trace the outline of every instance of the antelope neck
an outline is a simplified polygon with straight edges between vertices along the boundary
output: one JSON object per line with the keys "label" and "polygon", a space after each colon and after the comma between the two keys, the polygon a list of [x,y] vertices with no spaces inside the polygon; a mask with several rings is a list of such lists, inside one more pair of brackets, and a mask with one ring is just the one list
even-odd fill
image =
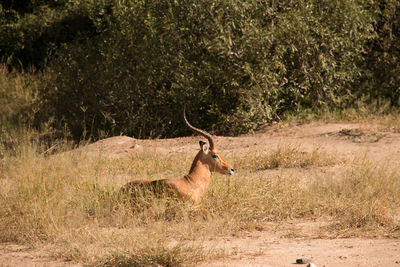
{"label": "antelope neck", "polygon": [[208,184],[211,180],[211,171],[209,165],[202,162],[200,161],[202,160],[196,160],[198,161],[194,161],[190,170],[189,174],[185,176],[186,180],[191,183],[196,184],[200,182],[201,183],[206,183]]}

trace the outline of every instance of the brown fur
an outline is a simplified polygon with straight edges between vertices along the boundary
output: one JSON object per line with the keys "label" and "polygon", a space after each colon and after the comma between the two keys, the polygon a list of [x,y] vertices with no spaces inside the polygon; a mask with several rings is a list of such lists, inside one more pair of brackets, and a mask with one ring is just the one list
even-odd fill
{"label": "brown fur", "polygon": [[[121,189],[124,192],[131,194],[139,189],[142,190],[144,189],[156,194],[161,195],[161,191],[165,191],[166,188],[169,192],[176,193],[184,199],[190,199],[195,204],[199,204],[208,188],[211,181],[211,172],[217,172],[230,175],[233,174],[232,166],[223,159],[214,147],[214,150],[208,149],[208,145],[200,141],[201,150],[197,154],[192,164],[188,175],[178,178],[170,178],[152,181],[145,181],[135,180],[128,183]],[[218,155],[217,159],[212,158],[214,154]]]}
{"label": "brown fur", "polygon": [[214,140],[210,134],[193,126],[187,121],[185,112],[186,108],[185,104],[183,111],[183,118],[186,126],[193,131],[207,138],[210,145],[200,141],[200,149],[193,161],[188,175],[179,178],[171,179],[164,179],[152,181],[145,181],[135,180],[128,183],[120,189],[123,192],[128,193],[132,196],[140,191],[147,191],[161,195],[165,192],[171,192],[178,195],[184,199],[190,199],[195,204],[199,204],[201,201],[211,181],[211,172],[218,172],[223,174],[232,175],[234,171],[231,165],[224,160],[215,147]]}

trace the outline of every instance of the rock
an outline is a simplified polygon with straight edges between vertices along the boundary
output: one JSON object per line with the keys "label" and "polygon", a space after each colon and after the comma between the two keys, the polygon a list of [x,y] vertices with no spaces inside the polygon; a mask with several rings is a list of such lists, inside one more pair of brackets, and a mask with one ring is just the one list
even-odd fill
{"label": "rock", "polygon": [[312,263],[312,260],[307,258],[299,258],[297,259],[296,260],[296,264],[308,264]]}

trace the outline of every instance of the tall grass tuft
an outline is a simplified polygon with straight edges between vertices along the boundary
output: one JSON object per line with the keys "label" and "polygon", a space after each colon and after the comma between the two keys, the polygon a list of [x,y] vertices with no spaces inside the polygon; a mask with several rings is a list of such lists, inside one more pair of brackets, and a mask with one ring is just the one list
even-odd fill
{"label": "tall grass tuft", "polygon": [[278,144],[276,149],[266,153],[262,152],[254,151],[249,156],[234,159],[234,164],[237,168],[245,170],[252,170],[257,171],[278,168],[303,168],[319,166],[332,166],[341,162],[340,158],[335,154],[329,154],[318,148],[313,148],[311,152],[302,151],[299,146],[288,144]]}
{"label": "tall grass tuft", "polygon": [[154,265],[167,266],[184,266],[190,263],[201,261],[204,257],[200,248],[190,246],[184,247],[177,245],[170,248],[164,244],[157,244],[148,247],[138,252],[134,253],[130,251],[117,251],[99,261],[95,266],[103,267],[120,266],[150,266]]}
{"label": "tall grass tuft", "polygon": [[394,167],[387,165],[381,166],[377,166],[370,161],[364,159],[353,166],[346,171],[343,178],[338,181],[334,179],[323,180],[315,183],[310,189],[310,195],[319,197],[319,204],[324,213],[331,215],[335,220],[333,227],[341,232],[347,232],[351,234],[358,232],[379,231],[385,229],[389,232],[400,225],[398,216],[400,201],[397,196],[400,194],[400,178]]}

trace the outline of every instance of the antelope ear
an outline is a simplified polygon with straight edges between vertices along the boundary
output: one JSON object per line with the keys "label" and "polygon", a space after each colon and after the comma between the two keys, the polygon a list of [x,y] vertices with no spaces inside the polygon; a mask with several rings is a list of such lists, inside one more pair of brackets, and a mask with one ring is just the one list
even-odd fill
{"label": "antelope ear", "polygon": [[207,154],[209,150],[209,145],[206,143],[202,141],[199,141],[200,146],[204,153]]}

